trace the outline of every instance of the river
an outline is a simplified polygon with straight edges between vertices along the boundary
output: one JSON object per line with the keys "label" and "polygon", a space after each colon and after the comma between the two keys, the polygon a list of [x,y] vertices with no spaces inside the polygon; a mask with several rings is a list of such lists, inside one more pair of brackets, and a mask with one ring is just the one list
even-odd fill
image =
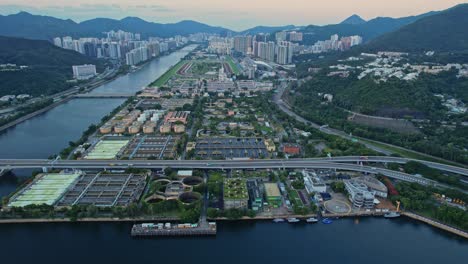
{"label": "river", "polygon": [[[186,262],[223,263],[375,263],[381,264],[408,263],[460,263],[468,258],[468,242],[455,236],[426,225],[404,218],[393,220],[370,218],[361,218],[359,224],[353,219],[340,219],[329,225],[317,224],[313,225],[301,224],[294,225],[265,222],[242,222],[220,223],[217,238],[134,239],[129,236],[131,223],[86,223],[22,224],[0,225],[0,247],[2,251],[2,263],[30,263],[34,262],[63,263],[132,263],[136,261],[143,263],[171,262],[176,263]],[[0,158],[46,158],[67,146],[69,141],[76,140],[90,124],[99,122],[102,117],[124,101],[121,99],[75,99],[20,124],[0,134]],[[118,78],[94,90],[93,93],[124,93],[135,92],[155,79],[186,55],[194,47],[188,47],[179,51],[152,61],[138,71]],[[18,171],[17,177],[10,175],[0,178],[0,196],[6,195],[14,190],[20,181],[28,176],[31,171]]]}
{"label": "river", "polygon": [[240,222],[218,223],[218,233],[216,237],[140,239],[129,237],[131,223],[68,223],[56,224],[0,225],[0,246],[2,250],[2,263],[71,263],[126,263],[203,263],[207,264],[218,263],[253,263],[257,264],[288,263],[323,263],[332,264],[353,263],[368,264],[463,263],[463,259],[468,259],[468,242],[425,225],[410,220],[402,219],[391,220],[380,218],[364,218],[358,224],[352,219],[340,219],[329,225],[319,224],[276,224],[269,222]]}

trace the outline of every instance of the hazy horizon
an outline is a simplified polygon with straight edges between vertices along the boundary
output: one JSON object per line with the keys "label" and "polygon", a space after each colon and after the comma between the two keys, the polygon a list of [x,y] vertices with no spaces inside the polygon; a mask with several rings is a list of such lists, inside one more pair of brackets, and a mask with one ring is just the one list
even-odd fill
{"label": "hazy horizon", "polygon": [[279,26],[292,24],[299,26],[314,24],[315,25],[336,24],[350,16],[356,14],[367,20],[380,16],[391,17],[400,17],[418,15],[426,12],[443,10],[462,3],[468,3],[468,0],[411,0],[411,4],[403,0],[394,0],[390,2],[386,0],[329,0],[325,2],[314,0],[290,0],[286,3],[273,3],[267,0],[239,0],[235,2],[224,0],[212,1],[214,0],[173,0],[169,2],[160,0],[102,0],[97,5],[95,0],[76,0],[71,3],[67,0],[35,0],[33,5],[29,0],[0,0],[0,14],[5,15],[26,11],[34,14],[52,16],[64,19],[70,18],[77,22],[100,17],[118,19],[130,16],[136,16],[151,22],[166,23],[172,23],[184,20],[194,20],[214,26],[220,26],[239,31],[260,25],[267,26]]}

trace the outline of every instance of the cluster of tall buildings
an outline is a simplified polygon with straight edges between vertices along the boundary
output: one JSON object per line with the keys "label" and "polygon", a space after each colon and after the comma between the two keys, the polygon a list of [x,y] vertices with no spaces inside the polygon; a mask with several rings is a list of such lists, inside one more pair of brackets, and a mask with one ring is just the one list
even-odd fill
{"label": "cluster of tall buildings", "polygon": [[[210,38],[209,41],[208,51],[214,53],[224,55],[228,55],[232,53],[232,51],[246,55],[259,58],[263,60],[280,64],[291,64],[295,47],[299,45],[286,40],[279,40],[275,41],[269,34],[257,34],[255,35],[240,35],[232,38],[214,37]],[[294,33],[292,39],[298,39],[299,37],[295,36]],[[285,32],[287,37],[292,32]],[[302,38],[302,33],[300,33],[300,38]]]}
{"label": "cluster of tall buildings", "polygon": [[289,31],[280,31],[275,34],[275,38],[277,42],[282,41],[284,41],[299,42],[303,41],[303,33],[301,32],[292,31],[288,32]]}
{"label": "cluster of tall buildings", "polygon": [[312,46],[311,47],[311,52],[315,53],[319,53],[331,51],[331,50],[336,51],[342,51],[347,50],[354,46],[362,44],[363,40],[362,37],[357,35],[344,37],[338,38],[340,37],[336,34],[331,36],[329,40],[322,41],[318,41]]}
{"label": "cluster of tall buildings", "polygon": [[165,39],[153,37],[148,40],[141,40],[141,35],[137,33],[126,32],[121,30],[106,32],[106,38],[84,38],[74,39],[70,36],[60,37],[56,37],[53,41],[56,46],[66,49],[74,50],[82,54],[92,57],[100,58],[125,59],[128,65],[134,65],[165,52],[169,51],[186,44],[188,41],[187,37],[177,36],[171,38]]}

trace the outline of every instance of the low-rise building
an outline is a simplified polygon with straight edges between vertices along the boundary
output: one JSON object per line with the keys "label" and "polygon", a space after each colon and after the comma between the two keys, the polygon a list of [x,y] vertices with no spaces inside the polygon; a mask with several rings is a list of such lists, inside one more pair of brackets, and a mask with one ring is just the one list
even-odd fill
{"label": "low-rise building", "polygon": [[327,191],[326,188],[326,184],[322,182],[318,176],[313,172],[305,170],[302,171],[304,182],[305,187],[308,194],[315,193],[322,193]]}
{"label": "low-rise building", "polygon": [[243,210],[248,208],[248,202],[249,198],[245,179],[239,178],[226,178],[224,181],[224,186],[223,190],[224,196],[224,210],[233,209],[241,209]]}
{"label": "low-rise building", "polygon": [[175,124],[174,126],[173,124],[173,129],[174,133],[184,133],[185,131],[185,125],[181,124]]}
{"label": "low-rise building", "polygon": [[352,179],[350,180],[346,180],[344,181],[345,187],[349,195],[349,198],[351,202],[352,202],[354,207],[361,208],[373,208],[374,206],[374,201],[375,197],[373,192],[369,191],[366,185],[358,181]]}
{"label": "low-rise building", "polygon": [[299,155],[300,153],[300,147],[298,145],[286,144],[284,145],[283,146],[283,151],[285,154],[292,155]]}
{"label": "low-rise building", "polygon": [[82,80],[90,79],[96,75],[96,65],[86,64],[84,65],[73,65],[72,68],[73,72],[73,76],[75,79]]}
{"label": "low-rise building", "polygon": [[165,134],[170,133],[171,131],[171,123],[165,123],[161,125],[159,129],[160,133]]}
{"label": "low-rise building", "polygon": [[369,175],[365,175],[354,178],[352,180],[362,183],[366,185],[370,191],[372,191],[375,195],[383,198],[387,198],[388,190],[388,188],[381,182],[374,177]]}
{"label": "low-rise building", "polygon": [[178,122],[182,122],[183,124],[187,124],[187,120],[190,113],[189,111],[171,111],[165,116],[164,121],[165,122],[173,123]]}

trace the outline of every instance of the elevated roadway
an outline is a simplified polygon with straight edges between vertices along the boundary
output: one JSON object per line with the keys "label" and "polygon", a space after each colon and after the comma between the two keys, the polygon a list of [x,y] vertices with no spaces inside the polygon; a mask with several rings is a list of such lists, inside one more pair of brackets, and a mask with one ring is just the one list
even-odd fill
{"label": "elevated roadway", "polygon": [[34,159],[0,159],[0,169],[35,168],[40,168],[44,167],[49,168],[55,167],[59,165],[72,167],[75,166],[86,167],[86,166],[106,168],[117,167],[121,168],[123,167],[140,166],[145,165],[149,167],[155,167],[194,168],[210,168],[218,166],[220,168],[233,169],[244,168],[240,166],[246,166],[245,168],[265,168],[262,166],[276,166],[279,164],[296,165],[302,165],[312,163],[394,163],[403,164],[413,160],[439,170],[458,174],[468,176],[468,169],[440,163],[398,157],[380,156],[341,156],[343,157],[321,158],[297,159],[234,160],[56,160]]}
{"label": "elevated roadway", "polygon": [[[72,169],[116,169],[137,168],[153,169],[157,168],[162,169],[168,167],[179,169],[283,169],[302,169],[306,168],[317,169],[332,169],[377,174],[381,174],[388,177],[409,182],[416,182],[425,185],[430,185],[447,188],[449,186],[421,177],[397,171],[346,162],[351,162],[362,161],[362,157],[338,157],[330,159],[300,159],[278,160],[56,160],[34,159],[0,160],[0,169],[41,168]],[[366,157],[374,162],[402,162],[401,158],[385,157]],[[391,161],[386,160],[385,158],[391,158]]]}

